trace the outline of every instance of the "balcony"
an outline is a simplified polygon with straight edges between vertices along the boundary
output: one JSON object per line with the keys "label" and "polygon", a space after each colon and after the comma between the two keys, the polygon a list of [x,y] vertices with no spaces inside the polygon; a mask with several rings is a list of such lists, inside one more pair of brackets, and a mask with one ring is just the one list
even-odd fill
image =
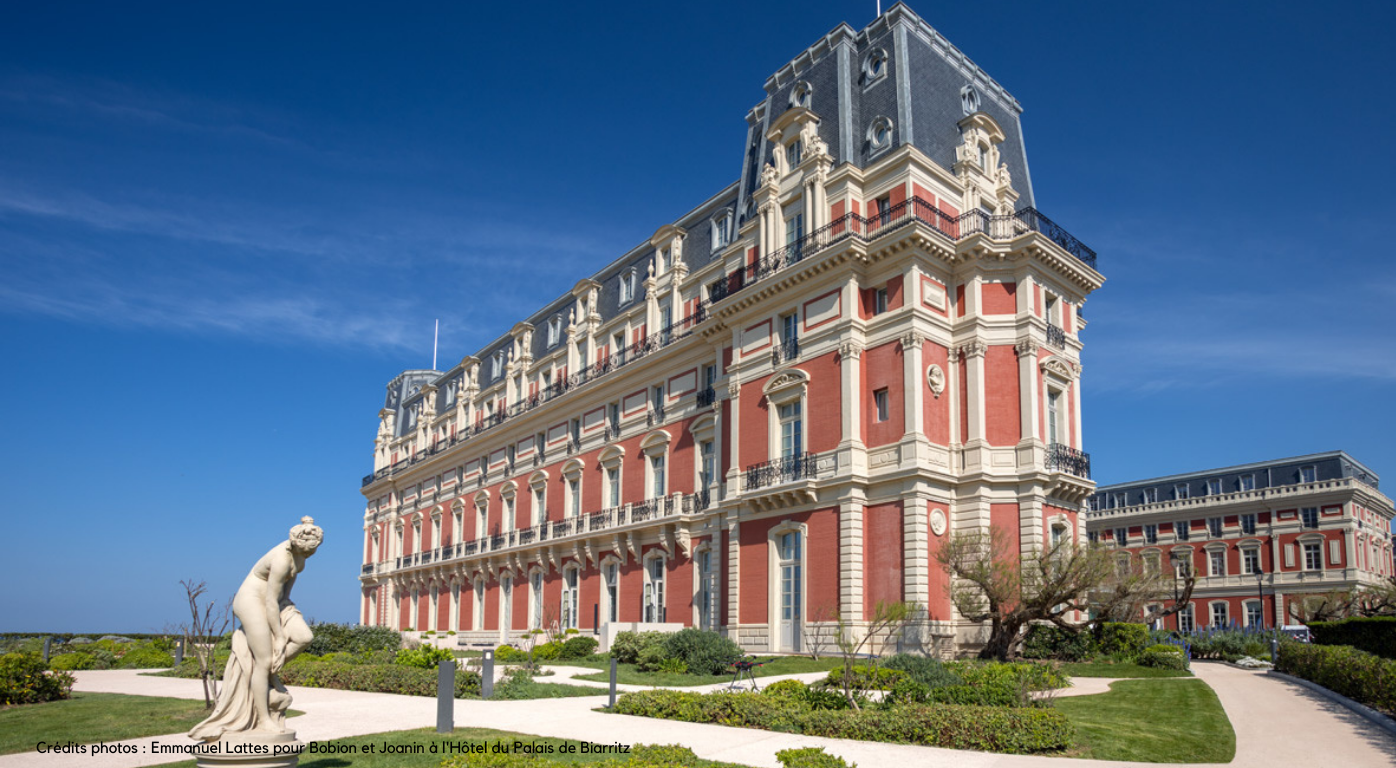
{"label": "balcony", "polygon": [[748,491],[760,489],[771,485],[815,476],[817,454],[803,453],[776,459],[749,466],[746,470],[744,490]]}
{"label": "balcony", "polygon": [[848,240],[867,242],[919,220],[953,241],[961,240],[974,235],[985,235],[994,240],[1008,240],[1030,232],[1042,234],[1092,270],[1096,268],[1096,253],[1034,208],[1026,208],[1011,215],[1000,216],[974,211],[953,217],[918,196],[868,217],[848,213],[750,265],[729,273],[709,284],[709,300],[717,302],[800,262],[838,243]]}
{"label": "balcony", "polygon": [[772,359],[773,365],[780,365],[782,362],[795,360],[799,356],[800,346],[798,338],[786,338],[772,348]]}
{"label": "balcony", "polygon": [[1046,464],[1047,470],[1061,471],[1088,480],[1090,479],[1090,454],[1058,443],[1053,443],[1049,446]]}
{"label": "balcony", "polygon": [[716,391],[711,385],[697,392],[696,399],[698,407],[702,408],[711,407],[716,400]]}
{"label": "balcony", "polygon": [[1055,325],[1048,323],[1046,333],[1046,340],[1048,345],[1061,349],[1066,349],[1066,335],[1063,329]]}

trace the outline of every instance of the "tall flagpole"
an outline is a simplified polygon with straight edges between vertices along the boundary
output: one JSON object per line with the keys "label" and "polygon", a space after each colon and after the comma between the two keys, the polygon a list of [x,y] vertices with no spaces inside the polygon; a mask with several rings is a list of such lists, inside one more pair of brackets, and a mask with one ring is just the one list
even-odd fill
{"label": "tall flagpole", "polygon": [[439,319],[437,319],[435,323],[433,346],[433,357],[432,370],[436,370],[437,364],[437,352],[439,336]]}

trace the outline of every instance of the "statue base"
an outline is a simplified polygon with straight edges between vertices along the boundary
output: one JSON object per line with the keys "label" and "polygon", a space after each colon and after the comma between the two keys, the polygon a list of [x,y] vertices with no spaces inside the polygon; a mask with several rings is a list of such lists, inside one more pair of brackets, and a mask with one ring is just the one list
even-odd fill
{"label": "statue base", "polygon": [[217,741],[205,743],[197,748],[195,754],[197,768],[295,768],[299,757],[306,748],[305,744],[297,740],[295,731],[288,730],[281,733],[269,733],[247,732],[226,734]]}

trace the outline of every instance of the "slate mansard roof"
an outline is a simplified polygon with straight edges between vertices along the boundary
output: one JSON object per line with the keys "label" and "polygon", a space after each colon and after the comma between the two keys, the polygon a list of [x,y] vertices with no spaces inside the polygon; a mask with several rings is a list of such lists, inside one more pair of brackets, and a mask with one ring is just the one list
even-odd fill
{"label": "slate mansard roof", "polygon": [[1146,489],[1157,489],[1154,498],[1161,500],[1172,499],[1179,486],[1186,486],[1189,499],[1208,495],[1207,483],[1212,480],[1221,482],[1221,494],[1241,490],[1242,477],[1251,476],[1256,490],[1301,483],[1301,470],[1307,467],[1314,468],[1316,482],[1353,477],[1377,489],[1380,476],[1342,450],[1321,453],[1292,457],[1100,486],[1088,501],[1092,509],[1122,506],[1112,501],[1121,493],[1125,496],[1124,506],[1143,504]]}
{"label": "slate mansard roof", "polygon": [[[748,131],[740,179],[672,223],[686,230],[682,256],[691,272],[703,268],[717,255],[711,252],[710,231],[715,218],[730,215],[732,237],[751,211],[750,196],[759,183],[760,169],[772,161],[773,146],[765,137],[769,125],[792,106],[791,95],[798,87],[809,91],[809,108],[820,117],[819,135],[828,145],[836,166],[847,163],[864,168],[899,146],[911,144],[947,170],[955,163],[955,147],[961,143],[959,121],[975,110],[989,114],[1006,133],[998,149],[1020,192],[1019,208],[1035,206],[1020,122],[1021,106],[1009,93],[907,6],[899,2],[859,32],[843,22],[772,75],[765,83],[766,97],[747,114]],[[462,365],[445,372],[417,370],[404,372],[389,383],[383,407],[396,411],[397,435],[409,432],[408,407],[421,397],[420,389],[430,382],[446,393],[463,373]],[[642,282],[654,249],[646,240],[590,277],[601,285],[597,309],[604,324],[620,313],[619,278],[633,268]],[[556,348],[547,344],[547,322],[560,314],[565,329],[573,298],[568,292],[523,320],[534,326],[533,357],[541,358]],[[496,352],[510,348],[514,337],[502,328],[503,334],[474,355],[482,364],[481,387],[492,385],[491,362]],[[892,121],[892,146],[875,150],[867,138],[871,124],[880,117]],[[870,57],[885,57],[881,75],[868,75]]]}

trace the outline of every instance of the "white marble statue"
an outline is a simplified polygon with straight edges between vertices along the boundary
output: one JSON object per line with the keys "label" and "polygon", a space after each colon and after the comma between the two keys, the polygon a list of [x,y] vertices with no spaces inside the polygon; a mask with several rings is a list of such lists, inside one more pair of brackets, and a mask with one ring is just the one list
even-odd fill
{"label": "white marble statue", "polygon": [[308,557],[313,555],[323,541],[323,532],[310,517],[302,517],[301,524],[291,528],[288,540],[277,545],[258,560],[245,579],[233,600],[233,611],[240,624],[232,639],[232,652],[225,670],[222,690],[213,713],[189,732],[190,738],[210,742],[242,734],[278,735],[291,733],[285,726],[285,714],[291,699],[278,675],[286,663],[312,641],[312,633],[301,614],[290,598],[291,590]]}

